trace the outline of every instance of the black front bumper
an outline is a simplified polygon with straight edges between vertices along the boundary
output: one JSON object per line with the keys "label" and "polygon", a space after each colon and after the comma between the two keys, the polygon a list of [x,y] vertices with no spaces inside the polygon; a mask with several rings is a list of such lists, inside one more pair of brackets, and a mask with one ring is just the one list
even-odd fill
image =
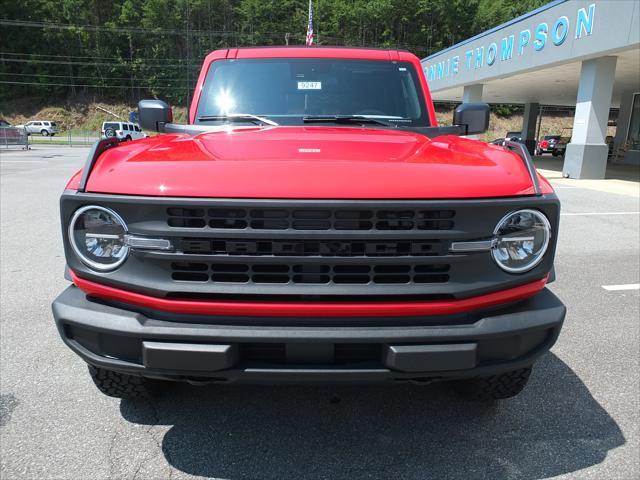
{"label": "black front bumper", "polygon": [[53,312],[60,335],[66,344],[89,364],[127,373],[162,379],[213,382],[245,381],[250,382],[279,382],[324,381],[331,382],[424,381],[489,375],[528,366],[556,342],[567,310],[555,295],[546,289],[527,300],[487,311],[449,317],[413,319],[397,318],[363,320],[347,326],[326,323],[327,319],[289,319],[285,326],[283,319],[238,319],[234,325],[227,319],[169,316],[165,313],[134,311],[125,306],[108,305],[89,298],[74,286],[70,286],[53,303]]}

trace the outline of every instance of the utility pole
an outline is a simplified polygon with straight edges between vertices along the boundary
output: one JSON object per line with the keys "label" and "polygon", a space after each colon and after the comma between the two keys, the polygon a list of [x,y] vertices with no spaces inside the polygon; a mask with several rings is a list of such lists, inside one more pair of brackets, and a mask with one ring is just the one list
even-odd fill
{"label": "utility pole", "polygon": [[186,100],[186,106],[188,112],[190,103],[190,71],[191,67],[190,36],[190,5],[189,0],[186,0],[186,51],[187,55],[186,66],[186,80],[187,78],[186,87],[187,91]]}

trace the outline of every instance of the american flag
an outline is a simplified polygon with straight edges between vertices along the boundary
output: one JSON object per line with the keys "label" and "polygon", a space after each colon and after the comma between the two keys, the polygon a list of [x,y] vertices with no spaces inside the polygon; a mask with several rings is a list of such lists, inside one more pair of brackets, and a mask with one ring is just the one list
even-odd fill
{"label": "american flag", "polygon": [[309,12],[308,25],[306,37],[306,45],[308,46],[312,46],[313,42],[313,19],[312,0],[309,0]]}

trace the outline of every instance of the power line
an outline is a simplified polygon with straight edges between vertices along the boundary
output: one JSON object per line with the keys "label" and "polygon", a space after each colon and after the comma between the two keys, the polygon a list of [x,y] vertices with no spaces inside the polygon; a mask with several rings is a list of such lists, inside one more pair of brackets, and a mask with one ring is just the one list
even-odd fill
{"label": "power line", "polygon": [[[68,30],[82,30],[98,32],[123,33],[160,34],[165,35],[167,34],[184,36],[186,31],[179,29],[147,28],[139,27],[109,27],[89,25],[67,24],[48,22],[44,22],[17,20],[0,19],[0,25],[20,27],[45,28]],[[194,36],[208,36],[235,37],[249,34],[238,31],[198,30],[190,30],[189,33]],[[278,35],[281,37],[284,33],[276,33],[272,32],[268,35]]]}
{"label": "power line", "polygon": [[[89,76],[85,75],[72,75],[68,74],[64,75],[57,75],[45,73],[20,73],[0,72],[0,75],[20,76],[37,77],[66,78],[72,78],[77,79],[81,78],[107,80],[132,80],[140,82],[145,82],[149,80],[145,78],[127,77],[105,77],[97,75],[93,75]],[[155,80],[166,82],[185,82],[185,79],[163,78],[156,78]]]}
{"label": "power line", "polygon": [[[0,58],[0,63],[4,62],[23,63],[48,64],[71,65],[100,66],[125,67],[130,67],[137,66],[151,68],[160,68],[167,69],[167,64],[153,64],[143,63],[137,64],[124,61],[121,63],[91,62],[52,60],[19,59],[13,58]],[[189,65],[183,64],[175,67],[184,68],[200,69],[202,64],[193,64]]]}
{"label": "power line", "polygon": [[[56,86],[71,87],[94,88],[101,88],[105,89],[116,88],[123,88],[127,89],[138,88],[138,86],[124,85],[96,85],[82,84],[60,83],[50,83],[30,82],[26,82],[6,81],[0,80],[0,84],[30,85],[45,86]],[[163,89],[180,90],[187,90],[192,87],[182,87],[162,86]],[[143,88],[149,88],[147,87],[140,87]]]}
{"label": "power line", "polygon": [[[89,56],[67,55],[42,54],[26,53],[1,52],[0,51],[0,55],[23,56],[43,57],[62,58],[90,59],[103,60],[114,60],[116,61],[125,60],[124,58],[114,57],[103,57]],[[143,60],[166,61],[187,61],[183,58],[151,58],[135,57],[135,60]]]}
{"label": "power line", "polygon": [[[186,36],[185,30],[181,29],[172,29],[133,27],[109,27],[89,25],[67,24],[18,20],[0,19],[0,25],[20,27],[42,28],[46,28],[66,30],[82,30],[98,32],[119,33],[131,33]],[[191,30],[187,33],[191,36],[209,37],[214,36],[232,38],[249,37],[253,38],[256,36],[282,40],[287,32],[255,32],[215,30]],[[323,35],[323,40],[331,42],[335,44],[346,45],[354,42],[349,42],[344,38]],[[425,50],[425,45],[413,45],[401,42],[396,42],[395,46],[388,48],[404,48],[418,50]],[[382,46],[381,42],[373,42],[367,46],[377,47]],[[304,39],[304,33],[292,35],[300,40]]]}

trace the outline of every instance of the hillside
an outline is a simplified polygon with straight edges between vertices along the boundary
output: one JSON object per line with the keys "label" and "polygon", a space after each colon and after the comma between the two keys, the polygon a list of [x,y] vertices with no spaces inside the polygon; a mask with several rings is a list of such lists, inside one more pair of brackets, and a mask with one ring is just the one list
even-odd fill
{"label": "hillside", "polygon": [[[56,121],[63,131],[73,130],[77,131],[98,132],[103,121],[116,119],[106,111],[112,112],[125,121],[130,111],[136,110],[135,104],[118,103],[96,99],[82,101],[60,102],[55,103],[39,98],[20,98],[12,100],[0,102],[0,116],[13,124],[22,124],[33,119],[38,119]],[[522,124],[522,113],[515,113],[507,117],[498,116],[492,113],[489,131],[479,138],[488,141],[504,136],[507,131],[519,131]],[[573,119],[573,112],[561,112],[553,114],[544,114],[541,127],[542,135],[561,132],[563,127],[571,127]],[[452,120],[452,107],[447,105],[439,105],[436,110],[439,125],[450,125]],[[178,124],[186,121],[186,107],[174,107],[174,119]]]}
{"label": "hillside", "polygon": [[[116,119],[127,120],[129,113],[137,108],[135,104],[116,103],[112,101],[93,100],[69,102],[50,102],[43,99],[27,97],[0,102],[0,117],[15,125],[36,119],[53,121],[57,122],[62,132],[67,130],[96,132],[100,131],[102,122]],[[179,123],[184,122],[186,118],[186,107],[173,107],[174,120]],[[112,112],[115,116],[106,112]]]}

